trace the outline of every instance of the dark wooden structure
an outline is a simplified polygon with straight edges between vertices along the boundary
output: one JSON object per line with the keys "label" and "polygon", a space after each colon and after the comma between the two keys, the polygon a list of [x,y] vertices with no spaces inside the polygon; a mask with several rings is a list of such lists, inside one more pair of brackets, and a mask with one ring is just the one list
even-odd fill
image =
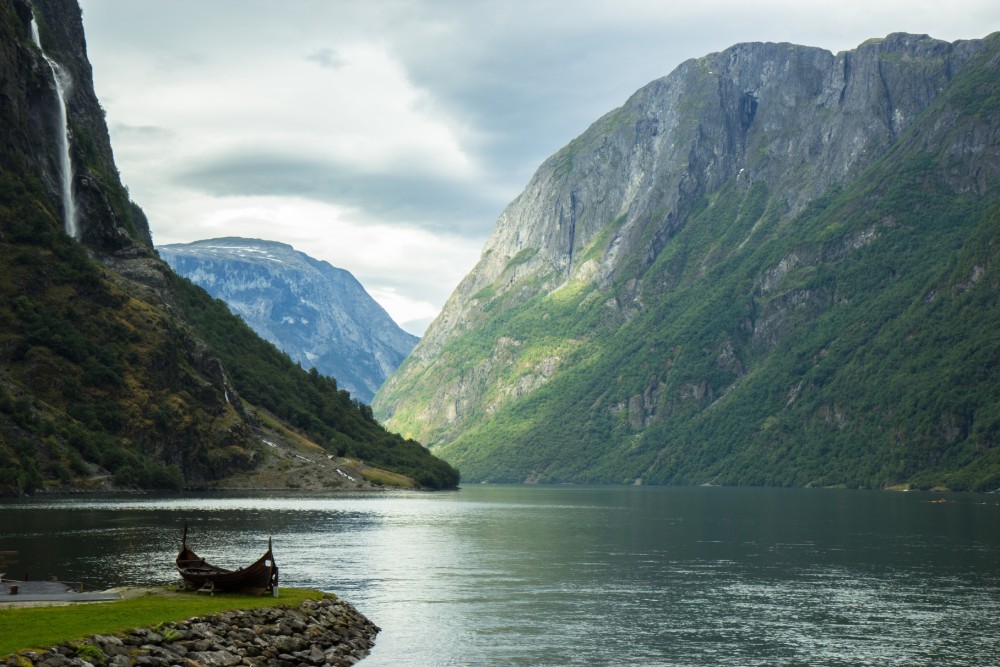
{"label": "dark wooden structure", "polygon": [[186,589],[213,593],[219,591],[241,592],[259,594],[270,592],[277,597],[278,585],[278,568],[273,559],[271,539],[269,538],[267,551],[256,561],[247,567],[234,570],[228,570],[208,563],[187,546],[187,526],[185,523],[181,548],[176,559],[176,567],[182,578]]}

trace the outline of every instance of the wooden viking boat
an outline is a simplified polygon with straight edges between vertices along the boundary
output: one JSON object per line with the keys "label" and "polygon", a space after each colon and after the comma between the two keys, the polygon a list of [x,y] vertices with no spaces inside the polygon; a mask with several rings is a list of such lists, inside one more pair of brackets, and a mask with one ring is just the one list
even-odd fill
{"label": "wooden viking boat", "polygon": [[240,592],[258,594],[270,592],[277,597],[278,585],[278,568],[274,561],[271,542],[269,537],[267,551],[256,561],[247,567],[234,570],[228,570],[208,563],[187,546],[187,526],[185,523],[181,548],[176,559],[176,567],[184,582],[185,589],[209,592],[221,591]]}

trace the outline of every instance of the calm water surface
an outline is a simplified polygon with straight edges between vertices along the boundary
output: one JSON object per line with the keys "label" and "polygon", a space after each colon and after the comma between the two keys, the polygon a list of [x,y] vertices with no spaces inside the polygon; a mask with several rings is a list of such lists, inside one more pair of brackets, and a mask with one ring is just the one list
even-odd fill
{"label": "calm water surface", "polygon": [[1000,500],[996,496],[927,494],[783,489],[518,487],[473,486],[454,493],[333,497],[242,498],[211,496],[21,500],[0,503],[0,549],[19,549],[21,566],[33,576],[84,580],[99,586],[176,582],[173,566],[183,520],[190,522],[190,543],[203,557],[233,567],[256,559],[272,534],[283,585],[315,587],[342,595],[383,628],[365,667],[415,665],[1000,665]]}

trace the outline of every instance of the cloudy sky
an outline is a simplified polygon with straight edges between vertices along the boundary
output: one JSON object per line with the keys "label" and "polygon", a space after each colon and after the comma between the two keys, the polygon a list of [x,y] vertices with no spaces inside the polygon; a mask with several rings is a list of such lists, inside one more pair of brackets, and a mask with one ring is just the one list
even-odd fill
{"label": "cloudy sky", "polygon": [[353,273],[403,328],[420,334],[476,260],[495,220],[544,160],[649,81],[666,75],[682,62],[746,41],[786,41],[840,51],[894,31],[925,33],[948,41],[981,37],[1000,28],[1000,4],[994,0],[755,0],[533,0],[81,0],[97,91],[107,115],[118,166],[133,198],[146,210],[157,245],[224,236],[246,236],[281,241]]}

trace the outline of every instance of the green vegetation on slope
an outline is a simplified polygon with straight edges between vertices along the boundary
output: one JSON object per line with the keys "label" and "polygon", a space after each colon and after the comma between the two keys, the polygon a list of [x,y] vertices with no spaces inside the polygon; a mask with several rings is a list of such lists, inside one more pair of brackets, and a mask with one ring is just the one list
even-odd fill
{"label": "green vegetation on slope", "polygon": [[5,268],[0,283],[0,492],[21,492],[40,487],[43,480],[64,481],[89,475],[94,463],[113,474],[119,484],[176,489],[183,483],[181,464],[193,472],[209,473],[198,452],[166,452],[174,438],[199,433],[207,440],[220,426],[205,408],[193,407],[188,416],[202,424],[170,433],[170,425],[156,418],[156,407],[176,402],[198,405],[193,396],[177,387],[173,392],[158,382],[143,382],[144,373],[155,377],[159,359],[171,349],[173,332],[170,323],[116,286],[80,245],[69,240],[45,204],[45,196],[38,182],[6,171],[0,177],[0,262]]}
{"label": "green vegetation on slope", "polygon": [[[87,249],[65,237],[57,198],[44,187],[42,174],[48,173],[55,132],[47,110],[52,109],[50,71],[37,65],[37,54],[28,33],[26,5],[0,1],[0,68],[8,75],[0,78],[0,134],[0,264],[5,268],[0,277],[0,494],[19,493],[106,476],[116,484],[149,488],[179,488],[187,475],[203,479],[249,463],[249,455],[237,445],[236,416],[206,395],[205,381],[189,368],[170,367],[166,362],[185,346],[186,339],[176,322],[125,289],[91,257]],[[123,214],[130,209],[127,196],[111,166],[110,150],[99,156],[96,126],[86,122],[85,114],[73,113],[73,136],[80,150],[76,166],[81,208],[100,243],[120,248],[134,230]],[[167,410],[184,415],[183,423],[171,423]],[[87,91],[80,86],[77,101],[86,107]],[[66,2],[64,7],[79,13],[77,5]],[[113,229],[114,216],[122,226]],[[96,111],[103,133],[103,117]]]}
{"label": "green vegetation on slope", "polygon": [[508,390],[526,376],[496,361],[505,336],[519,352],[540,346],[556,352],[559,370],[518,399],[492,404],[489,399],[467,406],[460,431],[441,423],[424,440],[443,443],[433,451],[462,468],[465,479],[501,481],[808,485],[878,487],[902,484],[981,490],[1000,488],[1000,314],[997,245],[1000,238],[1000,185],[990,164],[976,165],[977,150],[956,151],[972,136],[992,150],[1000,106],[982,101],[999,99],[994,45],[964,72],[884,158],[852,182],[835,187],[794,216],[762,183],[729,186],[700,200],[649,266],[634,256],[614,285],[600,288],[583,280],[521,303],[503,303],[517,288],[482,291],[481,319],[446,342],[440,366],[398,388],[418,395],[397,408],[392,425],[420,433],[421,407],[435,401],[437,387],[478,367],[493,373],[491,392]]}
{"label": "green vegetation on slope", "polygon": [[[786,225],[772,243],[735,253],[714,265],[707,276],[697,276],[701,262],[684,262],[679,285],[655,298],[647,293],[645,309],[625,325],[600,326],[603,299],[579,311],[556,311],[545,297],[469,335],[488,348],[493,329],[527,341],[543,340],[557,330],[585,340],[563,365],[568,369],[534,392],[529,400],[510,403],[436,451],[462,467],[468,479],[564,481],[675,483],[884,486],[906,482],[919,486],[986,489],[1000,487],[1000,418],[1000,377],[988,370],[1000,367],[1000,305],[997,301],[996,238],[1000,238],[1000,208],[981,199],[953,197],[936,179],[934,166],[923,159],[886,163],[870,176],[887,175],[886,191],[867,196],[857,188],[836,197],[836,205],[813,207]],[[670,278],[676,257],[704,257],[731,228],[719,229],[731,216],[711,221],[712,212],[740,194],[730,192],[684,227],[644,279]],[[813,258],[788,272],[775,290],[762,294],[759,276],[791,254]],[[762,332],[774,328],[774,347]],[[569,320],[552,328],[554,316]],[[920,200],[918,211],[904,204]]]}
{"label": "green vegetation on slope", "polygon": [[[0,333],[0,495],[19,494],[41,489],[120,486],[177,489],[256,467],[263,458],[253,413],[230,395],[229,376],[244,399],[268,409],[330,450],[409,477],[429,488],[455,487],[459,473],[416,443],[388,433],[375,422],[368,407],[350,399],[332,380],[308,374],[254,335],[244,323],[187,282],[171,278],[168,269],[154,257],[143,212],[130,201],[115,168],[102,111],[90,86],[79,7],[73,1],[39,0],[32,6],[0,0],[0,125]],[[76,91],[69,116],[82,244],[63,233],[60,198],[52,186],[56,135],[50,70],[42,64],[27,28],[32,10],[37,16],[44,44],[73,72]],[[167,304],[181,303],[189,322]],[[103,267],[100,260],[136,281]]]}
{"label": "green vegetation on slope", "polygon": [[[190,332],[160,308],[121,289],[81,246],[63,235],[60,222],[44,207],[44,194],[37,182],[6,172],[0,177],[0,263],[7,268],[0,280],[0,460],[0,493],[15,493],[79,482],[103,468],[118,485],[179,490],[190,480],[216,479],[254,466],[258,455],[249,444],[255,440],[221,386],[205,380],[204,369],[192,368]],[[411,477],[427,488],[450,488],[458,484],[458,472],[415,442],[387,432],[373,419],[370,408],[337,389],[335,380],[306,372],[252,332],[241,320],[189,282],[176,277],[172,282],[190,324],[222,360],[244,400],[266,408],[332,451]]]}
{"label": "green vegetation on slope", "polygon": [[205,291],[181,277],[173,276],[172,285],[178,297],[186,319],[222,361],[244,400],[267,409],[337,455],[360,459],[371,465],[409,476],[425,487],[436,489],[456,487],[458,483],[458,472],[448,464],[432,455],[419,443],[388,432],[376,421],[369,406],[351,398],[347,391],[338,389],[335,379],[304,370],[287,355],[259,337],[238,317],[232,314],[223,301],[211,298]]}

